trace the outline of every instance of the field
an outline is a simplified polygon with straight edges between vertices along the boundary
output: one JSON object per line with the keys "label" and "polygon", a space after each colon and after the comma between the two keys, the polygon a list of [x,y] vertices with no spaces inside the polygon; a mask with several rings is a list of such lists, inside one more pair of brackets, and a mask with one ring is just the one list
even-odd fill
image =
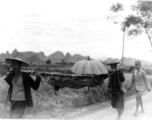
{"label": "field", "polygon": [[52,71],[52,72],[56,71],[60,70],[58,71],[62,70],[60,71],[69,70],[70,70],[72,66],[73,65],[32,65],[32,66],[24,68],[22,69],[27,69],[39,71]]}
{"label": "field", "polygon": [[[52,86],[48,85],[42,85],[41,83],[39,90],[37,91],[32,91],[33,98],[34,104],[34,108],[26,110],[26,116],[23,118],[45,118],[59,118],[75,111],[79,108],[80,108],[99,103],[101,103],[101,104],[108,100],[109,100],[108,95],[104,90],[105,87],[107,83],[107,81],[106,79],[104,83],[100,88],[100,86],[90,89],[89,93],[87,93],[87,88],[83,88],[78,90],[68,88],[64,88],[56,92]],[[8,103],[6,107],[5,106],[4,102],[6,98],[8,86],[5,82],[4,80],[4,76],[0,78],[0,102],[1,100],[0,107],[1,107],[0,114],[0,118],[7,118],[9,117],[8,112],[9,114],[9,108],[10,104]],[[125,82],[125,86],[127,89],[130,83],[131,75],[132,74],[129,74],[125,73],[125,78],[126,78]],[[134,95],[134,93],[132,89],[130,92],[125,95],[127,96],[125,97]],[[152,85],[152,76],[148,76],[149,79]]]}

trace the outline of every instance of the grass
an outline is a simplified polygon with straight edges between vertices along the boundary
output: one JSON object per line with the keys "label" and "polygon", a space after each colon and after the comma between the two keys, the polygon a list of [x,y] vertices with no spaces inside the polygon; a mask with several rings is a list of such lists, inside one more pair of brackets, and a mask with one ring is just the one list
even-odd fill
{"label": "grass", "polygon": [[[59,118],[68,114],[72,112],[77,110],[78,108],[87,107],[87,106],[99,103],[101,103],[108,100],[107,95],[103,88],[107,85],[107,81],[106,79],[104,83],[101,87],[99,86],[90,89],[89,93],[87,93],[88,88],[77,89],[65,88],[59,90],[58,92],[54,91],[54,89],[53,87],[49,85],[43,85],[42,83],[37,91],[32,90],[32,94],[34,103],[34,108],[30,109],[27,109],[24,118],[33,119],[38,118],[36,119],[41,118],[45,119],[48,118]],[[7,83],[4,81],[4,77],[1,77],[0,80],[0,97],[1,95],[0,100],[2,102],[4,102],[7,95],[7,91],[8,87]],[[0,113],[0,118],[7,118],[10,116],[8,116],[10,104],[9,103],[5,109],[5,107],[4,103],[0,103],[0,108],[1,106]],[[131,74],[124,74],[125,76],[125,86],[127,89],[130,83],[131,75]],[[130,91],[130,92],[126,94],[126,97],[134,94],[133,90]],[[151,85],[152,85],[152,75],[148,75]]]}

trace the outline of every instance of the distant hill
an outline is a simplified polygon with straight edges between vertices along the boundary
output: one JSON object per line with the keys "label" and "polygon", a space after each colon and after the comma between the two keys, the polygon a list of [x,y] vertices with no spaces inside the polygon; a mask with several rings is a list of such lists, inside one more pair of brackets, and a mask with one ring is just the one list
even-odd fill
{"label": "distant hill", "polygon": [[18,53],[17,49],[14,49],[14,50],[11,54],[12,57],[16,57],[14,56]]}
{"label": "distant hill", "polygon": [[30,51],[26,51],[28,52],[22,52],[26,57],[30,57],[36,54],[37,53]]}
{"label": "distant hill", "polygon": [[44,63],[49,59],[50,59],[52,63],[57,63],[57,62],[59,63],[63,61],[66,62],[70,63],[70,62],[74,63],[80,60],[86,59],[88,57],[84,56],[80,55],[81,54],[76,54],[72,56],[70,53],[67,53],[65,56],[61,51],[57,51],[53,53],[48,56],[45,55],[44,52],[40,52],[38,53],[30,51],[24,52],[20,52],[16,49],[11,53],[8,52],[8,51],[5,53],[1,53],[0,56],[0,62],[5,61],[5,58],[10,58],[14,57],[12,58],[18,57],[23,59],[24,60],[25,60],[30,63]]}
{"label": "distant hill", "polygon": [[44,52],[40,52],[36,54],[39,59],[43,62],[46,62],[48,58],[49,57],[45,56]]}
{"label": "distant hill", "polygon": [[[123,64],[126,65],[134,65],[136,60],[138,60],[140,59],[131,58],[129,57],[130,58],[124,57]],[[103,62],[108,63],[112,60],[118,61],[121,62],[121,59],[113,58],[108,58]],[[152,65],[152,62],[149,62],[144,60],[140,60],[141,61],[142,65]]]}
{"label": "distant hill", "polygon": [[88,59],[88,56],[83,56],[79,54],[76,54],[72,56],[72,57],[74,61],[74,62],[82,60],[84,60]]}
{"label": "distant hill", "polygon": [[52,60],[50,61],[53,62],[61,62],[64,58],[64,54],[60,51],[56,51],[56,52],[48,56],[48,59]]}
{"label": "distant hill", "polygon": [[37,54],[34,55],[26,59],[26,61],[28,61],[30,63],[42,63],[46,61],[43,61],[39,58]]}
{"label": "distant hill", "polygon": [[64,60],[64,62],[75,62],[69,52],[68,52],[65,57]]}
{"label": "distant hill", "polygon": [[[22,58],[24,60],[30,63],[44,63],[48,60],[50,59],[52,63],[59,63],[64,61],[65,62],[70,63],[70,62],[74,63],[81,60],[85,60],[89,57],[87,56],[83,56],[79,54],[77,54],[71,55],[69,52],[64,55],[63,52],[59,51],[57,51],[47,56],[42,51],[38,53],[30,51],[20,52],[16,49],[14,49],[12,53],[9,53],[8,51],[5,53],[1,53],[0,56],[0,62],[6,61],[5,60],[5,58],[16,57]],[[124,57],[124,64],[127,65],[134,65],[134,62],[139,59],[131,58]],[[110,58],[110,57],[105,60],[100,60],[105,63],[109,63],[112,60],[119,61],[120,63],[121,59],[115,58]],[[152,62],[144,61],[146,60],[141,60],[143,66],[144,65],[152,65]]]}
{"label": "distant hill", "polygon": [[[124,58],[124,64],[129,65],[134,65],[136,60],[138,60],[140,59],[130,58]],[[147,61],[143,60],[139,60],[141,61],[142,65],[152,65],[152,62]]]}

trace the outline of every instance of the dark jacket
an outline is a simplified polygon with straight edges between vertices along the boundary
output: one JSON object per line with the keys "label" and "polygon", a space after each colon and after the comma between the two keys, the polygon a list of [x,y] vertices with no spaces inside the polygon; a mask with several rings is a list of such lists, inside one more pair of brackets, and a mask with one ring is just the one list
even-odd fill
{"label": "dark jacket", "polygon": [[121,70],[117,70],[113,72],[110,74],[108,86],[109,90],[110,89],[112,94],[123,94],[123,92],[120,87],[121,87],[121,82],[124,82],[125,80],[123,73]]}
{"label": "dark jacket", "polygon": [[[34,88],[32,89],[37,90],[39,87],[41,78],[40,77],[36,77],[36,80],[34,81],[31,76],[30,77],[27,73],[23,72],[22,71],[23,75],[23,83],[25,91],[26,107],[33,107],[33,102],[31,92],[31,88]],[[11,98],[13,86],[12,82],[15,74],[12,72],[10,72],[5,79],[5,80],[8,84],[10,86],[8,90],[7,102],[9,100],[11,100]]]}

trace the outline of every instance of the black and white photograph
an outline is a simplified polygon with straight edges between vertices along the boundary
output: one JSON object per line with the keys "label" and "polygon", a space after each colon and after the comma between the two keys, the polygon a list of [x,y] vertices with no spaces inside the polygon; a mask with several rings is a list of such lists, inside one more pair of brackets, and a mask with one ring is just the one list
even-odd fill
{"label": "black and white photograph", "polygon": [[152,57],[152,0],[0,0],[0,84],[0,119],[38,119],[61,120],[151,120],[152,118]]}

